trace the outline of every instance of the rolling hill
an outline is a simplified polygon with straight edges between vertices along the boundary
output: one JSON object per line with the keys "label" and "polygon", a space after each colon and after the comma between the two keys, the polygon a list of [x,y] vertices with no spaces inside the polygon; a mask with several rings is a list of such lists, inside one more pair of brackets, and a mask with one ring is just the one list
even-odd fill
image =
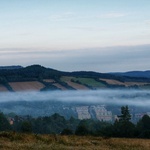
{"label": "rolling hill", "polygon": [[146,78],[150,78],[150,70],[146,70],[148,71],[133,71],[122,73],[113,73],[111,74],[116,75],[125,76],[132,77],[143,78],[141,77]]}
{"label": "rolling hill", "polygon": [[87,71],[71,72],[67,72],[59,71],[54,69],[48,68],[38,65],[32,65],[30,66],[24,67],[18,66],[0,67],[0,91],[4,92],[5,91],[27,91],[32,90],[39,91],[60,90],[95,90],[100,89],[121,88],[127,88],[146,89],[150,89],[150,71],[146,71],[144,72],[140,71],[136,71],[123,73],[102,73]]}

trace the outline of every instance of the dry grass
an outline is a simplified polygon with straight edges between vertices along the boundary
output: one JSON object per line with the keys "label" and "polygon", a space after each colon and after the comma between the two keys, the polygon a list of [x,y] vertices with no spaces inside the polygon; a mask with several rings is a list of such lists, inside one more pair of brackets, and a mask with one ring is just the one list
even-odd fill
{"label": "dry grass", "polygon": [[67,84],[75,89],[83,90],[87,90],[90,89],[85,86],[81,84],[76,83],[71,81],[71,79],[77,79],[74,77],[70,77],[64,76],[60,79],[63,81],[67,83]]}
{"label": "dry grass", "polygon": [[0,149],[5,150],[44,150],[48,149],[53,150],[149,150],[150,146],[150,140],[142,139],[128,139],[110,138],[95,137],[87,136],[81,136],[83,137],[75,136],[70,136],[50,135],[42,135],[26,134],[10,133],[2,132],[4,133],[0,133]]}
{"label": "dry grass", "polygon": [[14,91],[30,91],[31,90],[38,91],[46,86],[43,85],[43,84],[37,81],[33,81],[29,82],[10,82],[9,84],[12,88]]}

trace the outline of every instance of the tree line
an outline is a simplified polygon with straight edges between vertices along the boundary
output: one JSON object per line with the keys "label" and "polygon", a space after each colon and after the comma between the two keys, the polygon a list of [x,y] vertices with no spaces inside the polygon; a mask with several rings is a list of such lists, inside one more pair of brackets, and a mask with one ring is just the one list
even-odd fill
{"label": "tree line", "polygon": [[15,115],[12,120],[8,120],[8,119],[1,111],[0,116],[0,131],[8,131],[23,132],[27,133],[44,134],[56,134],[69,135],[73,134],[83,136],[91,135],[95,136],[114,137],[136,138],[150,138],[150,118],[148,115],[144,115],[137,123],[138,124],[134,124],[130,121],[131,117],[128,106],[122,106],[121,109],[121,115],[118,115],[118,119],[116,119],[114,123],[104,122],[102,121],[89,119],[83,120],[76,119],[72,117],[68,120],[66,119],[62,116],[56,113],[55,114],[51,116],[47,116],[43,117],[33,118],[30,116],[22,117]]}

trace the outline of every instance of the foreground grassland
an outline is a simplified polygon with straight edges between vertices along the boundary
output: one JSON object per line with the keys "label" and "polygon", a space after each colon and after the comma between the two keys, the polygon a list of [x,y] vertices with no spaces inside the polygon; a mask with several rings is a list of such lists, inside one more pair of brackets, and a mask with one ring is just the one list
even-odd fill
{"label": "foreground grassland", "polygon": [[107,138],[97,137],[85,136],[79,137],[81,136],[70,136],[50,135],[42,135],[14,133],[1,132],[0,135],[0,149],[5,150],[48,150],[46,149],[53,150],[149,150],[150,146],[150,140],[142,139],[131,139]]}

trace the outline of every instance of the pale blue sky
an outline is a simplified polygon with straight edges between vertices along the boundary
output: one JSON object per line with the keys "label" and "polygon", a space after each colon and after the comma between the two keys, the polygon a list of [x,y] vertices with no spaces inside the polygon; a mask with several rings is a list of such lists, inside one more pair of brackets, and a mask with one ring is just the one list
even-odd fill
{"label": "pale blue sky", "polygon": [[[147,58],[150,58],[150,0],[71,0],[0,0],[0,65],[15,65],[19,64],[24,66],[38,63],[45,66],[68,71],[79,70],[90,70],[102,72],[136,70],[145,70],[149,69],[150,60]],[[130,54],[126,52],[130,49]],[[143,62],[139,61],[140,58]]]}

